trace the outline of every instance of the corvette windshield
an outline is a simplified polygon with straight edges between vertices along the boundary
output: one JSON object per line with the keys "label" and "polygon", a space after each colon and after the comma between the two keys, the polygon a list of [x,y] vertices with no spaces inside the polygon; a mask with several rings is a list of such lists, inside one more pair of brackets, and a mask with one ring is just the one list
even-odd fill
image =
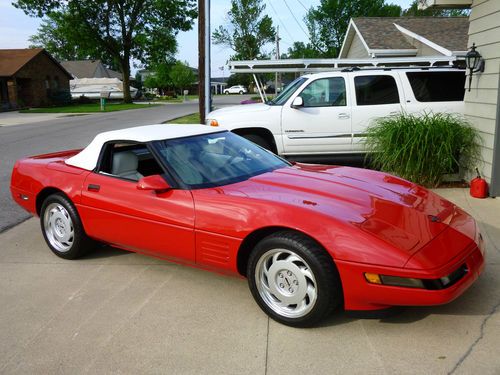
{"label": "corvette windshield", "polygon": [[213,187],[242,181],[257,175],[290,165],[288,163],[270,152],[241,137],[229,132],[222,132],[168,140],[152,142],[164,163],[175,176],[185,185],[190,188]]}
{"label": "corvette windshield", "polygon": [[299,77],[288,85],[280,94],[273,99],[268,101],[266,104],[271,105],[282,105],[286,103],[286,102],[291,96],[291,95],[308,79],[303,77]]}

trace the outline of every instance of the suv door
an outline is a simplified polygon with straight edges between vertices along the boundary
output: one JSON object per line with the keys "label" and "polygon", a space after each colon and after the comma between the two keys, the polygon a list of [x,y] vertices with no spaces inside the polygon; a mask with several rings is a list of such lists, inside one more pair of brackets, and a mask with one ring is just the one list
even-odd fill
{"label": "suv door", "polygon": [[361,151],[364,149],[363,144],[365,137],[366,128],[378,118],[399,114],[402,110],[402,103],[405,99],[403,93],[401,82],[396,74],[389,72],[370,72],[358,72],[350,74],[350,86],[353,94],[352,123],[353,140],[352,151]]}
{"label": "suv door", "polygon": [[[350,151],[352,142],[351,119],[351,110],[345,74],[340,74],[320,78],[310,81],[306,87],[291,97],[289,101],[283,106],[282,113],[283,145],[285,154],[320,154]],[[295,108],[291,105],[294,99],[299,96],[303,99],[303,106]]]}

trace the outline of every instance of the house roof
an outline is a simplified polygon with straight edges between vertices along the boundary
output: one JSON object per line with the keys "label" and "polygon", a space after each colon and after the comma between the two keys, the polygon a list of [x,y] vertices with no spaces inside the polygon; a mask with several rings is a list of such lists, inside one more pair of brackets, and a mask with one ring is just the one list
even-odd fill
{"label": "house roof", "polygon": [[75,60],[71,61],[64,61],[60,63],[72,74],[74,78],[115,78],[122,79],[122,74],[118,72],[111,70],[107,68],[102,64],[101,60]]}
{"label": "house roof", "polygon": [[352,19],[370,49],[410,49],[414,48],[405,36],[396,26],[397,25],[403,28],[421,36],[446,49],[452,51],[467,51],[467,46],[469,22],[467,17],[365,17]]}
{"label": "house roof", "polygon": [[15,74],[25,65],[40,53],[44,53],[59,67],[71,78],[71,75],[46,51],[42,48],[31,48],[27,49],[0,49],[0,76],[7,77],[13,76]]}

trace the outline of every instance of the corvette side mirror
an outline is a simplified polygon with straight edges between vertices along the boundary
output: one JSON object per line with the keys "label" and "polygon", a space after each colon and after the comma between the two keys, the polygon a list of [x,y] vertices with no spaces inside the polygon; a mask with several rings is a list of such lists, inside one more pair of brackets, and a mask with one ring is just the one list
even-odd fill
{"label": "corvette side mirror", "polygon": [[158,192],[165,191],[171,189],[170,185],[166,182],[164,178],[159,175],[153,175],[144,177],[139,180],[137,184],[137,190],[152,190]]}
{"label": "corvette side mirror", "polygon": [[295,109],[302,107],[303,107],[304,103],[303,98],[301,96],[297,96],[293,101],[291,107]]}

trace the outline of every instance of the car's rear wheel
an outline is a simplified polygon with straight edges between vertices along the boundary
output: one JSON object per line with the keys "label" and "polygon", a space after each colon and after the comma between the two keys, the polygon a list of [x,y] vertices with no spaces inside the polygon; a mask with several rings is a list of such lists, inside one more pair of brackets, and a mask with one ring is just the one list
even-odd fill
{"label": "car's rear wheel", "polygon": [[224,93],[225,95],[229,95],[229,91],[225,91]]}
{"label": "car's rear wheel", "polygon": [[338,272],[331,258],[326,251],[313,240],[299,233],[283,231],[264,238],[255,248],[251,254],[248,262],[247,275],[250,289],[254,298],[263,311],[276,321],[290,326],[303,327],[314,325],[327,316],[342,303],[342,290]]}
{"label": "car's rear wheel", "polygon": [[77,212],[73,205],[65,195],[59,194],[53,194],[46,198],[42,205],[40,213],[40,221],[43,235],[50,249],[58,256],[65,259],[74,259],[82,256],[95,247],[95,242],[86,235]]}

